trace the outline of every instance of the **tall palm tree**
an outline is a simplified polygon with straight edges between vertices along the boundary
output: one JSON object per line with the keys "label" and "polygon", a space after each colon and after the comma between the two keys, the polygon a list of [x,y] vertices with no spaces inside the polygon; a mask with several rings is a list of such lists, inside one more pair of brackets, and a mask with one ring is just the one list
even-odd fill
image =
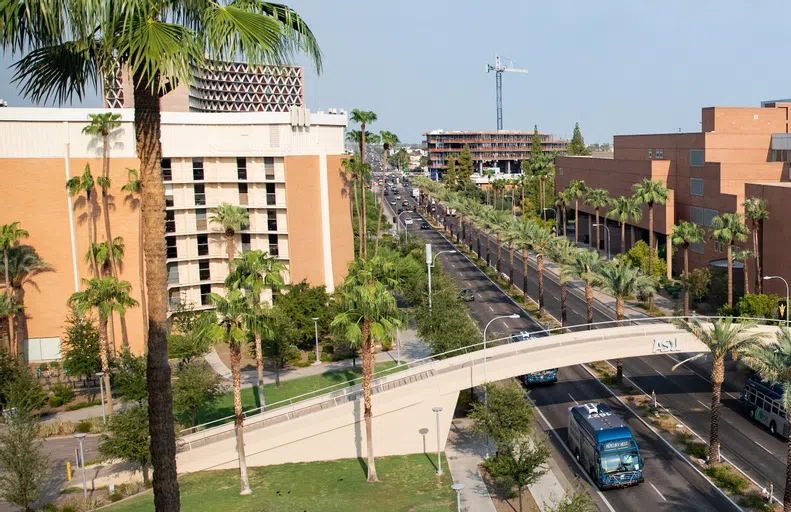
{"label": "tall palm tree", "polygon": [[552,175],[551,163],[546,158],[540,157],[531,162],[530,166],[530,170],[533,176],[539,180],[539,201],[543,220],[546,221],[545,185],[546,179]]}
{"label": "tall palm tree", "polygon": [[550,253],[552,244],[557,240],[550,229],[544,226],[540,226],[536,225],[532,233],[532,248],[536,256],[536,264],[538,287],[539,316],[544,316],[544,284],[543,279],[544,261],[544,257]]}
{"label": "tall palm tree", "polygon": [[[94,220],[93,201],[93,194],[96,187],[96,183],[91,172],[89,163],[86,165],[82,175],[69,178],[66,183],[67,192],[72,196],[78,195],[84,191],[87,209],[87,217],[86,224],[88,231],[88,247],[92,247],[96,237]],[[95,278],[99,277],[98,267],[95,258],[91,257],[91,270]]]}
{"label": "tall palm tree", "polygon": [[[11,319],[15,317],[17,313],[22,312],[24,308],[16,303],[12,295],[11,296],[7,290],[0,293],[0,317],[7,318],[9,322],[5,325],[11,325]],[[0,350],[4,349],[16,357],[16,353],[11,342],[11,337],[7,329],[4,325],[0,324],[0,341],[4,336],[8,336],[8,344],[5,348],[0,343]]]}
{"label": "tall palm tree", "polygon": [[641,202],[635,198],[634,194],[631,198],[630,198],[633,204],[633,209],[629,212],[630,216],[627,222],[631,220],[630,227],[630,237],[631,245],[634,246],[635,242],[635,225],[641,221],[643,212],[643,206]]}
{"label": "tall palm tree", "polygon": [[2,274],[7,277],[7,292],[13,290],[11,297],[18,308],[14,317],[9,319],[9,325],[15,325],[15,336],[9,338],[12,354],[18,354],[22,346],[21,342],[28,337],[25,316],[23,312],[25,301],[25,286],[31,286],[38,289],[35,279],[39,274],[55,271],[54,267],[41,259],[36,250],[31,245],[13,245],[4,252]]}
{"label": "tall palm tree", "polygon": [[508,228],[508,221],[512,218],[502,211],[494,211],[490,220],[490,226],[496,237],[496,261],[495,269],[498,275],[500,271],[501,255],[502,237]]}
{"label": "tall palm tree", "polygon": [[620,253],[624,255],[626,247],[625,228],[625,223],[632,219],[641,217],[642,213],[642,205],[637,204],[631,197],[620,196],[613,201],[613,206],[610,210],[607,215],[619,221],[621,230]]}
{"label": "tall palm tree", "polygon": [[95,308],[99,317],[99,332],[100,354],[108,412],[111,416],[113,411],[112,396],[110,386],[110,375],[108,337],[107,333],[108,319],[114,311],[121,312],[139,303],[129,295],[132,286],[127,282],[118,280],[111,275],[100,278],[94,278],[82,281],[86,286],[85,290],[73,293],[68,300],[68,305],[83,314]]}
{"label": "tall palm tree", "polygon": [[760,243],[760,230],[764,222],[769,216],[769,211],[767,207],[767,201],[763,199],[753,197],[746,200],[742,203],[745,211],[745,217],[751,221],[751,229],[754,255],[756,264],[756,290],[758,294],[762,294],[763,275],[762,271]]}
{"label": "tall palm tree", "polygon": [[397,135],[389,131],[382,130],[379,135],[383,145],[383,173],[380,187],[381,191],[379,216],[377,220],[377,238],[375,244],[374,256],[378,254],[379,243],[381,235],[381,226],[382,218],[384,215],[384,203],[385,183],[386,169],[387,171],[388,152],[397,145],[400,141]]}
{"label": "tall palm tree", "polygon": [[159,99],[181,83],[189,83],[194,66],[200,68],[206,61],[240,59],[253,64],[289,64],[299,50],[312,59],[317,72],[321,72],[321,52],[311,30],[299,14],[286,5],[263,2],[235,2],[232,10],[224,2],[162,2],[150,0],[122,0],[100,3],[41,0],[34,3],[7,3],[0,5],[2,19],[16,20],[0,32],[4,48],[12,53],[25,53],[15,65],[14,80],[21,85],[22,93],[37,102],[51,99],[58,103],[84,97],[86,86],[97,87],[100,80],[117,72],[119,66],[130,70],[129,84],[134,96],[134,128],[141,175],[141,202],[143,214],[149,321],[147,378],[149,383],[149,424],[152,440],[153,488],[157,511],[177,511],[180,507],[175,459],[175,433],[173,424],[170,368],[167,362],[167,288],[165,226],[162,217],[165,201],[161,171],[161,124]]}
{"label": "tall palm tree", "polygon": [[234,239],[236,232],[249,222],[249,215],[247,209],[243,207],[229,204],[224,202],[217,206],[212,215],[210,221],[221,226],[225,236],[226,240],[227,261],[230,266],[234,258],[235,251],[234,248]]}
{"label": "tall palm tree", "polygon": [[684,263],[684,316],[689,316],[689,262],[688,255],[690,244],[700,243],[704,241],[704,234],[702,229],[696,224],[686,221],[681,221],[678,225],[674,225],[671,240],[673,244],[681,246],[684,251],[683,255]]}
{"label": "tall palm tree", "polygon": [[243,424],[244,418],[242,409],[240,373],[241,347],[248,337],[244,329],[245,316],[249,313],[249,304],[247,298],[238,290],[227,290],[225,297],[212,292],[209,297],[216,310],[220,328],[216,332],[216,341],[228,344],[231,358],[235,421],[234,422],[240,473],[240,495],[248,495],[252,493],[249,483],[246,460]]}
{"label": "tall palm tree", "polygon": [[600,208],[603,208],[607,206],[611,203],[611,199],[609,198],[608,191],[604,189],[591,189],[586,192],[585,203],[593,207],[595,211],[596,235],[596,242],[592,245],[598,252],[601,238],[600,235]]}
{"label": "tall palm tree", "polygon": [[558,265],[561,270],[558,275],[558,279],[561,287],[560,295],[561,315],[560,313],[561,327],[567,326],[567,284],[571,279],[569,273],[562,270],[573,260],[578,249],[565,237],[556,240],[550,247],[549,257]]}
{"label": "tall palm tree", "polygon": [[567,224],[566,218],[567,216],[566,208],[570,200],[570,196],[567,191],[564,190],[557,193],[554,203],[556,209],[556,216],[560,214],[560,229],[557,236],[566,236]]}
{"label": "tall palm tree", "polygon": [[374,456],[371,393],[371,382],[373,374],[375,341],[391,340],[402,323],[401,315],[392,291],[396,283],[394,263],[375,257],[370,260],[356,260],[350,264],[349,274],[335,298],[341,311],[333,319],[331,325],[341,331],[347,340],[361,348],[363,363],[363,394],[368,470],[367,481],[372,482],[378,481]]}
{"label": "tall palm tree", "polygon": [[[637,203],[648,205],[649,225],[649,275],[653,276],[654,240],[654,208],[655,204],[664,205],[669,197],[669,191],[665,186],[663,181],[655,181],[645,178],[639,183],[633,185],[633,196]],[[653,308],[654,295],[650,292],[649,297],[649,310]]]}
{"label": "tall palm tree", "polygon": [[[603,292],[613,296],[616,300],[616,316],[619,327],[624,317],[625,300],[638,294],[657,290],[654,278],[642,274],[639,268],[629,266],[617,260],[608,263],[600,266],[598,272],[601,288]],[[620,385],[623,381],[623,360],[618,358],[616,366],[616,379]]]}
{"label": "tall palm tree", "polygon": [[509,220],[503,227],[502,236],[503,242],[508,245],[509,251],[508,283],[510,287],[514,286],[513,280],[514,264],[514,252],[516,247],[516,243],[519,239],[519,233],[520,235],[519,226],[520,222],[514,218]]}
{"label": "tall palm tree", "polygon": [[[677,327],[691,333],[708,348],[712,356],[712,365],[711,374],[712,392],[710,412],[709,451],[709,460],[713,465],[718,459],[719,427],[721,388],[725,375],[724,360],[729,353],[735,359],[743,354],[756,354],[771,345],[761,346],[764,338],[762,333],[749,332],[755,325],[751,323],[734,323],[732,318],[714,320],[710,326],[702,323],[698,320],[679,320],[674,322]],[[680,362],[673,367],[673,370],[686,363],[703,357],[707,353],[701,352]]]}
{"label": "tall palm tree", "polygon": [[601,279],[598,273],[599,268],[603,263],[598,251],[588,250],[579,250],[574,254],[574,258],[561,270],[571,277],[581,279],[585,285],[585,296],[587,307],[587,324],[593,324],[593,287],[599,284]]}
{"label": "tall palm tree", "polygon": [[[360,159],[364,165],[366,161],[365,155],[366,139],[371,139],[374,137],[367,137],[366,126],[371,123],[377,121],[377,115],[372,111],[364,111],[354,108],[350,114],[350,121],[360,123],[360,130],[361,134],[360,141]],[[366,183],[364,179],[361,181],[362,199],[362,206],[361,211],[363,218],[363,232],[361,235],[361,240],[363,257],[367,257],[366,204]]]}
{"label": "tall palm tree", "polygon": [[523,277],[523,298],[525,306],[529,304],[528,285],[529,261],[529,252],[532,248],[533,241],[536,225],[534,221],[527,219],[527,217],[523,217],[520,221],[513,224],[513,232],[512,236],[514,245],[520,249],[521,253]]}
{"label": "tall palm tree", "polygon": [[[785,411],[791,411],[791,332],[786,328],[781,328],[773,342],[754,345],[743,351],[743,360],[749,366],[760,374],[762,378],[772,383],[782,385],[784,392],[782,398],[783,406]],[[783,511],[791,510],[791,445],[789,445],[786,457],[787,463],[785,487],[783,499]],[[779,429],[780,425],[774,428]]]}
{"label": "tall palm tree", "polygon": [[225,281],[225,286],[230,289],[244,289],[251,307],[247,323],[254,335],[254,345],[258,379],[259,402],[261,407],[265,406],[263,371],[262,337],[267,329],[267,324],[260,321],[261,314],[259,306],[261,294],[268,287],[273,293],[284,286],[284,275],[288,270],[286,266],[275,257],[270,256],[259,249],[245,253],[233,262],[232,268]]}
{"label": "tall palm tree", "polygon": [[[360,240],[363,236],[363,221],[360,204],[359,193],[359,182],[363,172],[363,167],[356,155],[342,160],[342,166],[343,172],[346,177],[353,192],[352,201],[354,212],[357,216],[358,226],[358,233]],[[362,243],[361,240],[358,248],[358,256],[362,258]],[[353,215],[352,216],[353,223]]]}
{"label": "tall palm tree", "polygon": [[11,223],[0,226],[0,246],[3,251],[4,281],[6,289],[6,295],[9,301],[9,307],[7,309],[8,315],[6,315],[8,325],[9,345],[9,349],[14,356],[18,356],[18,349],[15,350],[16,345],[15,338],[14,324],[13,320],[16,316],[17,311],[11,305],[14,299],[15,293],[9,275],[9,264],[8,253],[11,248],[17,246],[20,240],[28,238],[29,234],[26,230],[20,228],[20,222],[16,221]]}
{"label": "tall palm tree", "polygon": [[720,216],[715,217],[712,222],[712,234],[713,238],[726,245],[727,269],[727,303],[729,307],[733,308],[733,249],[735,242],[742,242],[746,240],[748,231],[741,219],[741,215],[737,213],[725,213]]}
{"label": "tall palm tree", "polygon": [[[111,275],[118,278],[116,274],[120,271],[120,266],[124,252],[124,243],[123,238],[119,236],[114,238],[111,242],[106,241],[93,244],[92,250],[85,254],[85,261],[89,263],[92,257],[96,261],[99,271],[100,277]],[[128,332],[125,319],[125,313],[119,313],[123,347],[128,347]],[[112,348],[113,353],[117,352],[114,335],[114,329],[113,314],[108,319],[109,324],[108,333],[109,343]]]}
{"label": "tall palm tree", "polygon": [[748,249],[741,249],[735,248],[733,255],[734,261],[742,262],[743,266],[744,290],[745,295],[750,293],[749,276],[749,261],[755,257],[754,252]]}
{"label": "tall palm tree", "polygon": [[588,190],[588,188],[584,181],[580,180],[571,180],[565,190],[569,195],[570,199],[573,199],[575,204],[575,243],[579,243],[579,203],[580,199],[584,198]]}
{"label": "tall palm tree", "polygon": [[140,301],[143,324],[147,327],[143,329],[144,345],[148,347],[148,307],[145,286],[144,248],[143,235],[144,230],[141,203],[141,182],[137,170],[129,168],[127,170],[127,183],[122,186],[121,190],[130,193],[125,200],[129,201],[133,210],[137,208],[138,214],[138,259],[139,279],[138,288],[140,292],[141,299]]}

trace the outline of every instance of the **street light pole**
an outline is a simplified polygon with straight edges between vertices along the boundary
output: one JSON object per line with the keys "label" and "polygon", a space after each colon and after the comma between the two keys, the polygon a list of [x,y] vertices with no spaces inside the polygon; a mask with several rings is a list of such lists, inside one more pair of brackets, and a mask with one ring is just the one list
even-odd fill
{"label": "street light pole", "polygon": [[436,415],[437,439],[437,475],[439,476],[443,475],[441,464],[441,453],[440,418],[439,414],[443,410],[442,407],[435,407],[431,409]]}
{"label": "street light pole", "polygon": [[450,487],[456,492],[457,500],[457,512],[461,512],[461,506],[460,495],[461,491],[465,488],[464,484],[460,483],[455,483]]}
{"label": "street light pole", "polygon": [[[519,314],[512,314],[510,315],[504,315],[498,316],[490,320],[486,325],[484,329],[483,336],[484,381],[484,396],[485,406],[488,411],[488,395],[487,384],[488,380],[487,375],[487,358],[486,354],[487,342],[487,331],[489,326],[496,320],[509,318],[514,319],[519,318]],[[485,459],[489,459],[488,446],[488,438],[487,440],[486,455]]]}
{"label": "street light pole", "polygon": [[778,279],[782,280],[785,284],[786,288],[786,304],[785,319],[786,327],[788,330],[789,324],[789,313],[788,309],[789,303],[789,285],[787,281],[783,277],[779,276],[764,276],[764,280]]}
{"label": "street light pole", "polygon": [[607,232],[607,259],[610,260],[611,258],[611,235],[609,227],[605,224],[597,223],[593,223],[592,226],[595,227],[600,226],[605,228]]}
{"label": "street light pole", "polygon": [[103,385],[103,380],[104,372],[98,372],[95,374],[98,378],[99,376],[102,411],[103,424],[106,425],[105,404],[105,399]]}
{"label": "street light pole", "polygon": [[72,436],[79,441],[80,449],[80,465],[82,469],[83,485],[84,499],[87,500],[87,489],[85,468],[84,453],[83,446],[83,442],[87,434],[83,433],[77,433]]}
{"label": "street light pole", "polygon": [[317,365],[321,364],[319,346],[317,326],[317,323],[319,319],[318,317],[313,317],[312,319],[314,323],[315,342],[316,360],[316,361],[312,364]]}

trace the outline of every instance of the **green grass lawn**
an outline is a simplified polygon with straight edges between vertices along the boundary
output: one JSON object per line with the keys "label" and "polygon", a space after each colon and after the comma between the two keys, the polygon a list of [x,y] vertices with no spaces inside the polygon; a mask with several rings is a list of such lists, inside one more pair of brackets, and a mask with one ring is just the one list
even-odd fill
{"label": "green grass lawn", "polygon": [[[363,372],[359,366],[356,369],[351,369],[330,371],[317,375],[282,381],[279,389],[273,384],[268,384],[264,386],[265,399],[267,403],[273,403],[351,380],[360,377]],[[200,424],[217,419],[233,415],[233,392],[228,392],[221,396],[219,400],[212,405],[198,409],[196,416],[196,424]],[[257,386],[241,389],[242,406],[244,410],[259,408],[258,392]],[[389,361],[382,363],[377,363],[375,367],[376,372],[384,371],[397,365],[394,361]],[[181,418],[185,425],[189,426],[188,416]]]}
{"label": "green grass lawn", "polygon": [[[181,509],[192,512],[216,512],[223,511],[246,512],[346,512],[350,511],[393,512],[448,512],[456,510],[455,492],[450,488],[452,480],[447,470],[440,478],[428,455],[377,457],[376,466],[380,482],[373,484],[366,483],[365,463],[357,459],[346,459],[335,461],[291,464],[250,468],[250,482],[253,492],[250,496],[239,496],[239,470],[208,471],[187,475],[180,479]],[[154,510],[152,493],[133,498],[108,509],[113,512],[145,512]]]}

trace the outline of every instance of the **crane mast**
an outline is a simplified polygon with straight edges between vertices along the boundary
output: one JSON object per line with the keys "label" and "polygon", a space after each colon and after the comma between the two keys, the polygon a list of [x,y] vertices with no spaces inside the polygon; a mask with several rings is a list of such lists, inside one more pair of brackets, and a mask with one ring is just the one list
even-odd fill
{"label": "crane mast", "polygon": [[497,127],[497,131],[501,131],[503,127],[502,96],[502,72],[514,72],[527,74],[529,70],[518,68],[513,66],[513,62],[508,66],[503,65],[499,55],[495,57],[495,65],[493,66],[489,64],[486,65],[487,73],[494,71],[496,80],[496,105]]}

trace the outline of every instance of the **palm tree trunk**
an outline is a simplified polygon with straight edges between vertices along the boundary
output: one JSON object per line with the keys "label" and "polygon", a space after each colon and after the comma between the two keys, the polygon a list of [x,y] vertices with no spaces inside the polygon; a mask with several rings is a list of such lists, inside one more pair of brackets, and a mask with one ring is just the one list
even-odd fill
{"label": "palm tree trunk", "polygon": [[375,244],[375,249],[374,256],[378,255],[379,241],[381,234],[381,221],[383,216],[384,210],[384,202],[385,181],[387,162],[387,148],[384,151],[384,160],[382,178],[380,186],[381,190],[380,201],[379,215],[377,221],[377,236]]}
{"label": "palm tree trunk", "polygon": [[587,323],[592,325],[593,321],[593,310],[592,306],[593,298],[593,290],[591,285],[586,282],[585,285],[585,295],[587,310]]}
{"label": "palm tree trunk", "polygon": [[371,338],[370,330],[371,322],[367,318],[363,323],[362,332],[363,368],[363,386],[364,416],[366,431],[366,440],[368,472],[367,479],[368,482],[378,482],[375,466],[373,443],[372,420],[371,383],[373,372],[373,344]]}
{"label": "palm tree trunk", "polygon": [[360,146],[361,162],[362,164],[360,180],[362,196],[362,225],[363,231],[361,235],[362,256],[367,259],[367,228],[366,207],[367,199],[364,168],[365,164],[365,123],[361,123],[361,142]]}
{"label": "palm tree trunk", "polygon": [[255,353],[257,369],[258,383],[259,406],[263,412],[265,409],[264,382],[263,379],[263,359],[261,337],[259,333],[255,333]]}
{"label": "palm tree trunk", "polygon": [[229,268],[229,272],[231,271],[231,267],[234,257],[234,232],[228,229],[225,233],[226,241],[226,246],[227,260]]}
{"label": "palm tree trunk", "polygon": [[236,436],[240,475],[240,495],[248,495],[252,493],[249,483],[246,460],[243,425],[243,416],[240,386],[240,371],[241,349],[239,345],[232,342],[230,346],[233,387],[234,409],[235,418],[234,423]]}
{"label": "palm tree trunk", "polygon": [[567,209],[565,203],[562,207],[562,220],[563,224],[562,229],[562,233],[564,237],[567,236]]}
{"label": "palm tree trunk", "polygon": [[482,259],[481,248],[481,243],[480,239],[481,233],[481,229],[479,226],[477,230],[476,243],[476,247],[478,255],[478,259]]}
{"label": "palm tree trunk", "polygon": [[684,277],[685,275],[684,284],[684,316],[689,316],[689,262],[688,258],[689,244],[684,244]]}
{"label": "palm tree trunk", "polygon": [[561,305],[561,327],[565,327],[567,324],[567,308],[566,304],[567,298],[567,283],[562,281],[561,286],[561,299],[560,297]]}
{"label": "palm tree trunk", "polygon": [[760,221],[753,221],[753,242],[756,265],[756,291],[758,295],[762,294],[762,283],[763,279],[759,247],[759,241]]}
{"label": "palm tree trunk", "polygon": [[730,243],[728,243],[728,248],[726,249],[728,260],[728,307],[731,308],[733,307],[733,251]]}
{"label": "palm tree trunk", "polygon": [[[654,276],[653,268],[654,268],[653,256],[654,252],[654,239],[653,222],[654,220],[653,203],[649,203],[649,272],[649,276],[652,277]],[[648,310],[651,311],[654,306],[654,299],[653,292],[649,292],[649,297]]]}
{"label": "palm tree trunk", "polygon": [[599,251],[601,238],[600,237],[600,228],[599,211],[599,207],[595,208],[596,230],[596,240],[595,247],[597,254]]}
{"label": "palm tree trunk", "polygon": [[635,243],[635,233],[634,226],[632,225],[630,225],[630,235],[631,247],[633,247]]}
{"label": "palm tree trunk", "polygon": [[498,274],[500,270],[501,256],[501,235],[497,232],[496,239],[496,248],[497,252],[496,257],[496,271]]}
{"label": "palm tree trunk", "polygon": [[543,177],[539,180],[540,194],[540,200],[543,218],[543,219],[546,223],[546,219],[545,200],[544,183],[544,179]]}
{"label": "palm tree trunk", "polygon": [[144,325],[143,332],[144,345],[148,347],[148,330],[146,327],[148,324],[148,306],[146,297],[145,276],[143,231],[144,231],[142,209],[140,205],[138,205],[138,253],[139,281],[140,293],[141,297],[140,302],[143,324]]}
{"label": "palm tree trunk", "polygon": [[[622,326],[622,321],[624,317],[624,299],[616,296],[616,317],[618,321],[617,325],[620,327]],[[623,360],[619,358],[616,362],[616,383],[620,386],[623,382]]]}
{"label": "palm tree trunk", "polygon": [[108,353],[107,322],[107,317],[101,317],[99,323],[100,360],[103,374],[105,397],[106,404],[108,415],[112,417],[113,409],[112,396],[110,386],[110,373]]}
{"label": "palm tree trunk", "polygon": [[543,254],[536,254],[536,260],[538,287],[539,309],[539,316],[544,316],[544,295],[543,272],[544,267],[543,258]]}
{"label": "palm tree trunk", "polygon": [[521,195],[520,212],[523,217],[525,213],[524,211],[525,193],[525,188],[524,183],[522,183],[521,190]]}
{"label": "palm tree trunk", "polygon": [[620,253],[623,255],[625,252],[625,224],[622,220],[621,225],[621,232],[620,249]]}
{"label": "palm tree trunk", "polygon": [[523,282],[524,304],[527,306],[529,300],[528,293],[528,273],[529,267],[528,258],[529,256],[527,250],[523,248],[521,250],[523,265]]}
{"label": "palm tree trunk", "polygon": [[486,265],[490,267],[490,254],[491,252],[490,247],[491,243],[491,239],[488,232],[485,232],[486,244],[486,248],[487,252],[486,257]]}
{"label": "palm tree trunk", "polygon": [[[13,320],[15,315],[12,313],[7,316],[9,337],[9,350],[14,357],[18,357],[18,350],[15,335]],[[4,274],[7,297],[12,300],[15,296],[13,289],[10,283],[9,271],[8,252],[5,248],[3,252],[4,260]]]}
{"label": "palm tree trunk", "polygon": [[513,282],[514,260],[514,246],[513,241],[509,247],[509,272],[508,274],[509,278],[508,283],[509,281],[509,288],[513,286]]}
{"label": "palm tree trunk", "polygon": [[712,363],[712,391],[710,421],[709,458],[709,464],[716,464],[718,457],[718,447],[720,407],[721,391],[721,387],[724,380],[724,357],[715,357]]}
{"label": "palm tree trunk", "polygon": [[92,228],[93,223],[93,204],[90,192],[86,192],[86,196],[88,212],[88,220],[86,224],[88,230],[89,240],[89,250],[91,266],[92,271],[95,278],[101,278],[93,248],[95,240],[94,231]]}
{"label": "palm tree trunk", "polygon": [[149,428],[151,436],[151,456],[154,473],[153,484],[155,509],[160,512],[178,512],[180,508],[180,497],[175,458],[176,448],[172,409],[171,369],[168,363],[167,328],[167,289],[165,223],[161,221],[165,213],[165,198],[161,167],[161,123],[159,97],[151,91],[149,77],[138,74],[134,79],[134,125],[138,157],[140,161],[141,197],[141,209],[144,229],[143,238],[148,306],[147,380],[149,393]]}
{"label": "palm tree trunk", "polygon": [[359,239],[358,256],[362,258],[363,252],[363,247],[362,243],[363,235],[363,222],[358,194],[358,187],[356,183],[355,184],[353,179],[351,185],[354,191],[354,197],[355,209],[357,214],[358,220],[358,235]]}
{"label": "palm tree trunk", "polygon": [[744,289],[744,295],[746,295],[750,293],[749,288],[749,268],[748,270],[749,259],[745,257],[743,264]]}
{"label": "palm tree trunk", "polygon": [[578,236],[580,227],[579,218],[579,198],[575,199],[575,243],[578,243]]}
{"label": "palm tree trunk", "polygon": [[461,235],[462,228],[463,224],[462,216],[461,216],[460,212],[457,212],[457,223],[456,240],[457,244],[460,243],[460,235],[462,240],[463,239],[463,235]]}

